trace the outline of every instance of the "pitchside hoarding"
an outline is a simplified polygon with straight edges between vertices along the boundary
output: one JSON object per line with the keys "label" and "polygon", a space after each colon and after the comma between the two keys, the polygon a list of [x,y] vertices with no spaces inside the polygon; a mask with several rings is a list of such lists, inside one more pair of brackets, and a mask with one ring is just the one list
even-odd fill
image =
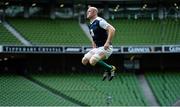
{"label": "pitchside hoarding", "polygon": [[[74,46],[0,46],[0,52],[3,53],[73,53],[78,54],[85,53],[92,49],[90,46],[84,46],[80,47]],[[138,45],[136,46],[115,46],[113,50],[113,53],[116,54],[143,54],[160,53],[180,53],[180,45],[171,45],[153,46],[154,45],[146,46]]]}

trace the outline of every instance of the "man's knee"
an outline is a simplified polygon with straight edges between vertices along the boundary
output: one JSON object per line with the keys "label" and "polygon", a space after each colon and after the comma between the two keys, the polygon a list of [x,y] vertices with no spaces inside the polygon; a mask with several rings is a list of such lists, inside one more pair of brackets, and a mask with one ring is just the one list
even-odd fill
{"label": "man's knee", "polygon": [[93,66],[97,65],[96,64],[99,60],[100,59],[95,56],[92,56],[90,60],[89,59],[89,63]]}
{"label": "man's knee", "polygon": [[82,63],[83,65],[87,65],[89,61],[87,58],[83,57],[82,59]]}
{"label": "man's knee", "polygon": [[90,52],[87,53],[87,55],[86,53],[82,59],[82,63],[83,65],[87,65],[88,64],[90,59],[94,53]]}

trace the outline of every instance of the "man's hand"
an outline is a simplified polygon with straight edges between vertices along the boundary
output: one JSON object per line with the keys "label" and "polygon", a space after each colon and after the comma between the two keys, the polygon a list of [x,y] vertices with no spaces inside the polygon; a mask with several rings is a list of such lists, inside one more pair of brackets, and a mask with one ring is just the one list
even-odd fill
{"label": "man's hand", "polygon": [[109,47],[110,45],[107,41],[104,45],[104,49],[107,50]]}

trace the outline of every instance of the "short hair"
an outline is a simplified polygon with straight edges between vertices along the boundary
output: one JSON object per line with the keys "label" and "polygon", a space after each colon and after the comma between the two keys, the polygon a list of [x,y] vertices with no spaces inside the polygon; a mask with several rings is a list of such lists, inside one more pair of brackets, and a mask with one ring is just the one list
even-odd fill
{"label": "short hair", "polygon": [[90,8],[96,12],[97,13],[98,13],[98,9],[96,7],[90,6],[88,7]]}

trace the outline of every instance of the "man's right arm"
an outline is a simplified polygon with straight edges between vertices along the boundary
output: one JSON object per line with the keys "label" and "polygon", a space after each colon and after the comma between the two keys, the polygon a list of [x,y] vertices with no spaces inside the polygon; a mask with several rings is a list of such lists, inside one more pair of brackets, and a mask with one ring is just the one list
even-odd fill
{"label": "man's right arm", "polygon": [[96,48],[96,45],[92,38],[91,39],[92,47],[95,48]]}

